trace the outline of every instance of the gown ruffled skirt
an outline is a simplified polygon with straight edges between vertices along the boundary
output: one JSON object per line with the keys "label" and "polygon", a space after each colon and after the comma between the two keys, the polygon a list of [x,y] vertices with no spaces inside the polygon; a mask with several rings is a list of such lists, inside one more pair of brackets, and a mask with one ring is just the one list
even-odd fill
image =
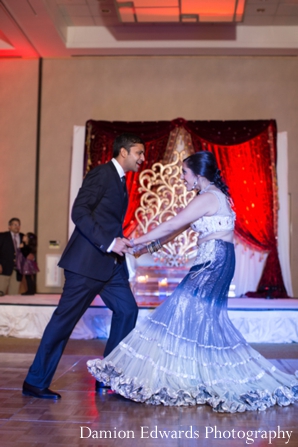
{"label": "gown ruffled skirt", "polygon": [[174,291],[172,295],[144,320],[104,359],[88,360],[87,366],[90,373],[99,381],[103,382],[120,395],[135,401],[155,405],[180,406],[208,404],[217,412],[243,412],[247,410],[263,410],[276,404],[283,406],[291,404],[298,399],[298,377],[281,372],[250,346],[230,321],[227,311],[227,298],[229,286],[234,274],[235,257],[233,244],[219,240],[212,240],[199,247],[198,261],[204,261],[194,266]]}

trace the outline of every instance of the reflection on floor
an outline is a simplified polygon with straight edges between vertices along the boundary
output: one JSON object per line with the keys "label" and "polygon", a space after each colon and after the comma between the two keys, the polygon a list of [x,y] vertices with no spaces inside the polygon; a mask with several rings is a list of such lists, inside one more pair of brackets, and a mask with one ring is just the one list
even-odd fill
{"label": "reflection on floor", "polygon": [[[21,385],[27,370],[31,363],[39,341],[8,338],[0,337],[0,447],[57,447],[68,446],[103,447],[107,446],[130,447],[158,447],[163,446],[184,447],[237,447],[250,445],[254,447],[281,446],[298,447],[298,404],[283,408],[274,407],[262,413],[226,414],[216,414],[207,406],[184,408],[172,408],[161,406],[154,407],[135,403],[108,392],[97,395],[94,391],[94,380],[86,370],[86,359],[98,357],[103,353],[104,340],[70,340],[60,363],[51,388],[60,392],[63,397],[58,403],[21,396]],[[292,373],[298,368],[298,345],[294,344],[284,345],[254,345],[265,357],[278,360],[272,361],[282,370]],[[267,432],[267,438],[259,438],[263,432]],[[250,435],[254,442],[246,442]],[[287,432],[292,432],[289,442]],[[195,437],[195,431],[199,432],[199,438]]]}

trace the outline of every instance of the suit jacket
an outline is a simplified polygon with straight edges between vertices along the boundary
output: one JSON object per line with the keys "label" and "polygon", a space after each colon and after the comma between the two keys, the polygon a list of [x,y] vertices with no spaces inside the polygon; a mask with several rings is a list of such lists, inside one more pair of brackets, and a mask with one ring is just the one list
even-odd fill
{"label": "suit jacket", "polygon": [[[105,252],[115,238],[123,235],[122,225],[127,207],[127,199],[124,198],[123,186],[114,164],[111,161],[106,164],[98,166],[88,173],[83,182],[73,206],[72,213],[72,219],[76,226],[74,231],[63,253],[58,265],[65,269],[84,276],[99,280],[106,281],[112,276],[113,269],[115,262],[116,254]],[[125,257],[121,257],[121,262],[125,262]],[[127,272],[126,263],[125,266]]]}
{"label": "suit jacket", "polygon": [[[15,266],[15,256],[16,258],[14,243],[10,231],[0,233],[0,263],[3,269],[2,274],[9,276],[11,275]],[[23,237],[23,233],[19,233],[20,237],[20,243]]]}

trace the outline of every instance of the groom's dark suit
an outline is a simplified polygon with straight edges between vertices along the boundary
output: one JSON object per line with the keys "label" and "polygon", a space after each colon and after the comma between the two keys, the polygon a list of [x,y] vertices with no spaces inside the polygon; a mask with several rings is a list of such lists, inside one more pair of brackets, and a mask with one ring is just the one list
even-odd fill
{"label": "groom's dark suit", "polygon": [[65,269],[65,284],[59,304],[46,328],[34,361],[25,380],[29,384],[39,388],[47,388],[50,384],[66,344],[76,324],[92,302],[95,296],[99,294],[105,303],[113,312],[111,328],[105,351],[105,356],[134,328],[137,317],[138,309],[129,285],[127,268],[124,256],[120,256],[115,253],[106,251],[114,239],[122,236],[122,226],[127,206],[127,201],[119,175],[113,163],[113,162],[98,166],[88,173],[75,201],[72,212],[72,218],[76,226],[58,265]]}

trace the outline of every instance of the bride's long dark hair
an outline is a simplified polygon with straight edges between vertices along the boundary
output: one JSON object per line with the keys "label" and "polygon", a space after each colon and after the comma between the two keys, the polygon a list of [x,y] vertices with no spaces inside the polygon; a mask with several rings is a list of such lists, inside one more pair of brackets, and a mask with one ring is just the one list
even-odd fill
{"label": "bride's long dark hair", "polygon": [[228,186],[226,184],[222,179],[220,170],[218,168],[216,160],[212,152],[206,151],[201,151],[187,157],[183,161],[187,166],[195,175],[199,175],[205,177],[211,182],[219,189],[228,197],[230,197]]}

